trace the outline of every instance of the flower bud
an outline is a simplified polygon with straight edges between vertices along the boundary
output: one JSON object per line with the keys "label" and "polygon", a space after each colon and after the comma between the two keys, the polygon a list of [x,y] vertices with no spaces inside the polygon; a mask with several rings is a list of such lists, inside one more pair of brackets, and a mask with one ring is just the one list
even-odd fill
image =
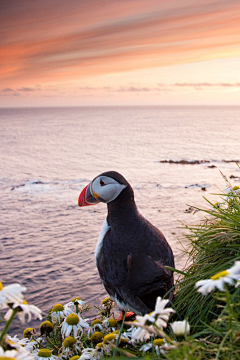
{"label": "flower bud", "polygon": [[53,330],[53,324],[49,321],[45,321],[41,323],[39,327],[41,336],[45,334],[46,334],[47,337]]}
{"label": "flower bud", "polygon": [[103,337],[104,336],[102,332],[96,331],[98,332],[94,332],[90,338],[90,341],[94,343],[100,343],[102,341]]}

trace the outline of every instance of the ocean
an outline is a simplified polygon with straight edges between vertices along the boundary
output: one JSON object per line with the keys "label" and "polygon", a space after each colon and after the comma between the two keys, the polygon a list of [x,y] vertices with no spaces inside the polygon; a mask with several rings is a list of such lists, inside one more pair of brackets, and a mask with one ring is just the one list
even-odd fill
{"label": "ocean", "polygon": [[[114,170],[120,172],[133,187],[138,208],[145,217],[162,231],[172,248],[175,256],[176,268],[182,269],[187,261],[183,251],[187,244],[184,234],[183,224],[197,224],[204,215],[187,211],[192,206],[207,207],[204,197],[215,202],[219,200],[219,191],[227,186],[220,172],[230,178],[233,186],[240,184],[240,172],[235,162],[239,160],[240,107],[75,107],[70,108],[38,108],[0,109],[0,262],[0,281],[5,285],[18,282],[26,286],[27,290],[25,297],[28,302],[41,308],[45,317],[49,309],[56,303],[65,304],[77,295],[92,306],[97,305],[106,294],[96,269],[94,251],[99,231],[106,216],[107,206],[102,203],[92,207],[78,208],[77,204],[79,193],[94,177],[105,171]],[[15,321],[15,330],[20,332],[24,327]],[[40,321],[32,321],[31,326],[37,326]]]}

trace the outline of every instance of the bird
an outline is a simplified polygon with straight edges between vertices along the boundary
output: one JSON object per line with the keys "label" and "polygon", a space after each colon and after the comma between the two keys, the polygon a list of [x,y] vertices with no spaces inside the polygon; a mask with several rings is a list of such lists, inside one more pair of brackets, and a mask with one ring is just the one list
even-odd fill
{"label": "bird", "polygon": [[108,211],[106,219],[103,224],[98,237],[95,250],[95,259],[98,271],[103,284],[111,299],[117,303],[123,313],[129,311],[137,315],[144,315],[154,310],[157,297],[165,297],[171,301],[173,297],[173,289],[174,283],[173,272],[165,266],[175,269],[173,252],[162,232],[141,215],[137,208],[134,198],[134,192],[131,186],[125,178],[119,173],[115,171],[109,171],[102,173],[94,178],[81,192],[78,199],[78,203],[79,207],[95,205],[101,202],[106,203]]}

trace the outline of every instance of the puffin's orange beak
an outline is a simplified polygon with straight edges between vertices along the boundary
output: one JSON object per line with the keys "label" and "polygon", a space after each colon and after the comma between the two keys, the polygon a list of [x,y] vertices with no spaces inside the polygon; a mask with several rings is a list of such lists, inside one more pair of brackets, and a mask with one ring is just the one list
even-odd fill
{"label": "puffin's orange beak", "polygon": [[79,207],[81,207],[85,206],[98,204],[100,201],[95,198],[91,193],[90,189],[91,187],[91,183],[84,188],[80,194],[78,199],[78,203]]}

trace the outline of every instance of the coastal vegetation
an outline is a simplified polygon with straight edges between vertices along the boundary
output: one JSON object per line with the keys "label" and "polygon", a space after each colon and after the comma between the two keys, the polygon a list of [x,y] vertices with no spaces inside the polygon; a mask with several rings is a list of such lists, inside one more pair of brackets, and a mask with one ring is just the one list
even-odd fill
{"label": "coastal vegetation", "polygon": [[[115,304],[108,298],[104,299],[99,306],[95,306],[96,316],[91,320],[86,317],[91,307],[78,297],[74,298],[66,304],[54,304],[48,313],[47,319],[42,319],[41,310],[33,305],[28,305],[24,299],[23,292],[27,290],[19,284],[5,285],[0,284],[0,311],[2,315],[1,320],[4,325],[0,337],[0,360],[13,359],[19,360],[28,359],[55,359],[72,360],[99,359],[105,357],[163,359],[185,359],[189,360],[206,359],[240,359],[240,221],[240,190],[238,186],[233,187],[225,177],[228,188],[215,194],[219,202],[213,203],[206,199],[206,209],[201,209],[192,207],[193,211],[201,211],[203,215],[202,221],[195,226],[184,225],[184,237],[188,239],[188,244],[184,250],[188,256],[188,262],[185,268],[180,270],[175,270],[178,277],[175,287],[175,294],[172,304],[165,299],[158,298],[153,312],[142,316],[137,316],[134,321],[115,322]],[[23,335],[12,337],[7,334],[13,318],[18,315],[20,321],[24,323],[26,314],[31,319],[32,315],[43,321],[38,331],[28,326],[24,331]]]}

